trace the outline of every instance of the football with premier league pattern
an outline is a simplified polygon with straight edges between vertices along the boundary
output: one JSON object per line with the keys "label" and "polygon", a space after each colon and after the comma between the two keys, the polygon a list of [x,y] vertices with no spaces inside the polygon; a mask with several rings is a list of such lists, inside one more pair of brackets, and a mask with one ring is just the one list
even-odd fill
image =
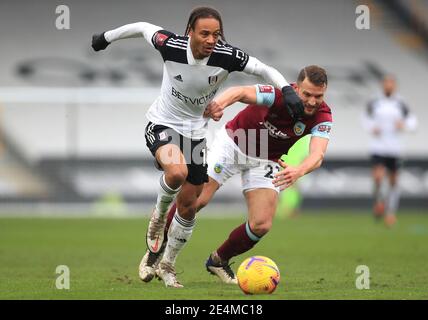
{"label": "football with premier league pattern", "polygon": [[245,294],[269,294],[275,291],[280,281],[280,273],[278,268],[274,261],[264,256],[252,256],[243,261],[239,267],[237,273],[238,285]]}

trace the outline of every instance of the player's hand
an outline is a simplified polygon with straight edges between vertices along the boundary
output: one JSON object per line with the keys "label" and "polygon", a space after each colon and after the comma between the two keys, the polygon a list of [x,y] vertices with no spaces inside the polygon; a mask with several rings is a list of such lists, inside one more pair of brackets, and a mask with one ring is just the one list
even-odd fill
{"label": "player's hand", "polygon": [[290,115],[294,120],[298,120],[302,118],[304,114],[304,106],[302,101],[298,96],[294,89],[290,86],[285,86],[282,88],[282,92],[285,106],[287,110]]}
{"label": "player's hand", "polygon": [[105,50],[110,43],[105,39],[104,33],[100,34],[94,34],[92,37],[92,47],[94,50],[95,51]]}
{"label": "player's hand", "polygon": [[274,175],[274,179],[272,181],[275,187],[279,187],[281,191],[289,187],[297,181],[302,175],[298,167],[288,166],[285,162],[280,159],[278,162],[283,169],[279,172]]}
{"label": "player's hand", "polygon": [[206,117],[211,118],[215,121],[219,121],[222,117],[224,112],[224,106],[221,105],[216,102],[218,101],[212,100],[208,105],[205,110],[203,116]]}
{"label": "player's hand", "polygon": [[405,127],[405,125],[404,121],[400,120],[397,120],[395,124],[396,130],[401,131],[403,131]]}
{"label": "player's hand", "polygon": [[381,131],[379,127],[374,127],[372,131],[373,135],[378,136],[381,134]]}

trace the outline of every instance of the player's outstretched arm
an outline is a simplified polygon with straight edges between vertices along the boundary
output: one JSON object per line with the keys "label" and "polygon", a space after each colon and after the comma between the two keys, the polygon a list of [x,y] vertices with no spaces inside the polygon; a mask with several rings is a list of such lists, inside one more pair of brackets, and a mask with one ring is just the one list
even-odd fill
{"label": "player's outstretched arm", "polygon": [[115,29],[104,32],[100,34],[94,34],[92,38],[92,48],[96,51],[105,50],[109,44],[115,41],[123,39],[143,37],[153,46],[151,39],[154,33],[162,29],[161,27],[145,22],[138,22],[136,23],[128,24]]}
{"label": "player's outstretched arm", "polygon": [[269,83],[280,89],[281,89],[284,99],[284,103],[287,110],[291,117],[296,120],[302,118],[304,113],[304,107],[303,103],[295,91],[279,71],[274,68],[267,65],[263,63],[256,58],[252,57],[249,57],[248,62],[244,68],[243,72],[261,77]]}
{"label": "player's outstretched arm", "polygon": [[275,186],[280,188],[281,191],[295,183],[298,179],[306,174],[311,172],[320,167],[324,158],[324,155],[327,149],[329,139],[313,136],[310,141],[309,152],[308,156],[304,159],[300,165],[296,166],[289,166],[281,160],[278,161],[279,163],[284,169],[276,174],[275,175],[273,181],[272,181]]}
{"label": "player's outstretched arm", "polygon": [[256,86],[237,86],[235,87],[231,87],[226,90],[210,102],[206,108],[204,113],[204,117],[209,117],[216,121],[220,120],[223,114],[224,109],[233,104],[237,102],[240,102],[248,104],[253,104],[257,103]]}

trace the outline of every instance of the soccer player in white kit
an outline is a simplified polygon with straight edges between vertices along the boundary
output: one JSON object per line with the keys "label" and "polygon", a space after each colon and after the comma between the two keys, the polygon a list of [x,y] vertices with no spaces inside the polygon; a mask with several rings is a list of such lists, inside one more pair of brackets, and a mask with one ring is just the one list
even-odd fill
{"label": "soccer player in white kit", "polygon": [[[415,115],[411,113],[401,97],[396,94],[396,81],[393,76],[388,75],[384,77],[382,84],[383,88],[383,94],[375,99],[369,102],[364,118],[364,126],[371,136],[370,147],[371,160],[373,165],[372,174],[374,182],[374,189],[373,193],[374,201],[373,212],[376,218],[384,217],[384,222],[386,226],[391,227],[396,221],[396,212],[398,208],[400,194],[398,182],[398,173],[401,165],[403,149],[402,142],[402,135],[404,131],[416,130],[417,122]],[[388,171],[389,189],[386,195],[382,193],[382,183],[386,175]]]}
{"label": "soccer player in white kit", "polygon": [[[166,286],[175,287],[183,287],[177,279],[174,265],[178,254],[190,237],[195,223],[196,205],[197,198],[201,194],[204,183],[208,181],[205,157],[206,142],[205,137],[209,118],[202,117],[206,107],[216,94],[220,86],[233,70],[263,77],[267,82],[281,89],[285,98],[284,107],[293,116],[300,115],[304,108],[302,102],[288,83],[280,73],[239,49],[230,45],[225,42],[221,16],[215,9],[208,7],[198,7],[191,12],[184,36],[180,36],[147,22],[141,22],[130,24],[93,36],[92,45],[95,51],[103,50],[111,43],[121,39],[142,37],[152,46],[159,51],[164,61],[164,70],[160,96],[154,101],[147,113],[149,123],[146,128],[146,143],[164,173],[161,177],[157,189],[157,202],[152,214],[148,228],[146,239],[148,249],[140,264],[139,275],[144,282],[150,281],[156,274],[164,281]],[[168,241],[164,242],[164,229],[168,208],[177,195],[177,209],[168,233]],[[161,261],[155,265],[151,262],[161,250],[164,252]]]}

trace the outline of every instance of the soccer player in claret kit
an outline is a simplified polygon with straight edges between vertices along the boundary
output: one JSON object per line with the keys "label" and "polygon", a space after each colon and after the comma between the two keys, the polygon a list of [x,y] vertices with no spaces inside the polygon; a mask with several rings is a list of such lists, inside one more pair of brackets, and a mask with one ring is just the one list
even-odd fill
{"label": "soccer player in claret kit", "polygon": [[[332,125],[332,115],[330,107],[323,101],[328,82],[326,71],[321,67],[313,65],[302,69],[298,75],[297,84],[293,84],[294,89],[305,105],[303,116],[290,116],[283,106],[284,98],[282,92],[269,85],[242,86],[230,88],[212,101],[204,114],[216,120],[220,119],[224,109],[237,101],[250,104],[225,125],[217,135],[208,153],[208,168],[209,182],[205,184],[202,192],[197,201],[197,211],[206,206],[218,189],[233,175],[241,174],[243,192],[248,206],[248,221],[234,229],[224,243],[211,253],[206,262],[206,267],[209,272],[216,275],[225,283],[237,284],[237,280],[234,272],[230,267],[229,260],[233,257],[249,251],[271,228],[277,205],[279,191],[290,186],[304,175],[320,167],[327,149]],[[289,166],[279,158],[289,150],[296,141],[306,134],[311,134],[308,156],[297,166]],[[158,263],[162,252],[151,256],[154,265]],[[175,205],[171,207],[168,217],[168,222],[172,220]]]}
{"label": "soccer player in claret kit", "polygon": [[[215,9],[208,7],[198,7],[191,12],[186,28],[184,36],[179,36],[158,26],[145,22],[130,24],[93,36],[92,45],[95,51],[106,49],[109,44],[120,39],[142,37],[152,46],[159,51],[164,61],[163,79],[160,96],[154,101],[147,113],[148,123],[145,134],[147,146],[155,158],[157,164],[164,172],[159,181],[156,205],[152,213],[146,236],[148,250],[143,257],[139,267],[139,275],[142,280],[148,283],[156,274],[163,280],[166,286],[175,287],[183,287],[176,277],[175,262],[178,254],[190,237],[194,226],[198,197],[202,191],[204,183],[208,181],[207,166],[205,162],[206,134],[209,117],[203,117],[204,111],[230,73],[236,71],[260,76],[284,93],[286,102],[282,108],[294,116],[303,112],[303,104],[289,84],[279,72],[239,49],[228,44],[225,41],[221,16]],[[164,231],[168,209],[177,195],[177,209],[174,213],[174,218],[169,228],[168,241],[164,242]],[[156,266],[152,259],[159,252],[163,252],[161,261],[156,260]]]}

